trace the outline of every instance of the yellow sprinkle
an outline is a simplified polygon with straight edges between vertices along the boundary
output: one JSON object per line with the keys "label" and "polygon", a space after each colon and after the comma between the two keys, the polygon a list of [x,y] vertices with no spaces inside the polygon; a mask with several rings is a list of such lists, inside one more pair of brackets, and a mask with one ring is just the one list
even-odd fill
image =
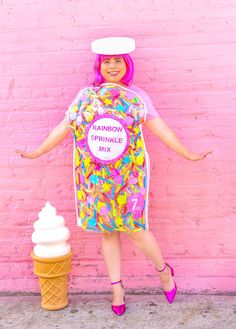
{"label": "yellow sprinkle", "polygon": [[116,216],[116,212],[114,200],[109,201],[111,202],[112,208],[112,212],[113,216]]}
{"label": "yellow sprinkle", "polygon": [[83,212],[84,211],[80,212],[80,217],[83,218],[85,217],[85,213]]}
{"label": "yellow sprinkle", "polygon": [[120,166],[122,162],[122,159],[118,160],[115,164],[115,168],[121,167]]}
{"label": "yellow sprinkle", "polygon": [[141,138],[139,138],[136,143],[136,147],[139,148],[141,148],[143,146],[143,142],[142,142]]}
{"label": "yellow sprinkle", "polygon": [[132,149],[130,149],[132,161],[135,163],[135,160],[134,155]]}
{"label": "yellow sprinkle", "polygon": [[88,167],[90,164],[91,159],[90,158],[86,158],[85,157],[84,162],[85,167]]}
{"label": "yellow sprinkle", "polygon": [[102,185],[103,192],[109,192],[111,188],[111,184],[105,183]]}
{"label": "yellow sprinkle", "polygon": [[107,206],[106,205],[104,202],[100,202],[100,200],[97,204],[97,208],[99,212],[103,206]]}
{"label": "yellow sprinkle", "polygon": [[124,178],[124,180],[125,182],[130,173],[130,171],[128,171]]}
{"label": "yellow sprinkle", "polygon": [[84,194],[82,190],[78,190],[77,194],[78,198],[78,200],[84,200],[85,198]]}
{"label": "yellow sprinkle", "polygon": [[107,105],[111,105],[112,104],[112,100],[111,99],[107,99],[107,98],[102,101]]}
{"label": "yellow sprinkle", "polygon": [[137,135],[140,131],[139,127],[135,127],[134,130],[134,131]]}
{"label": "yellow sprinkle", "polygon": [[105,230],[99,222],[98,221],[98,225],[103,232]]}
{"label": "yellow sprinkle", "polygon": [[73,113],[77,111],[78,109],[76,105],[74,105],[72,109],[69,111]]}
{"label": "yellow sprinkle", "polygon": [[138,182],[140,187],[143,187],[142,176],[140,173],[138,177]]}
{"label": "yellow sprinkle", "polygon": [[117,201],[117,202],[119,205],[123,205],[127,203],[127,198],[126,193],[123,195],[118,196]]}
{"label": "yellow sprinkle", "polygon": [[121,217],[117,217],[115,220],[116,225],[119,226],[123,225],[123,218]]}
{"label": "yellow sprinkle", "polygon": [[79,166],[81,162],[79,158],[79,155],[77,150],[75,150],[75,162],[76,166]]}
{"label": "yellow sprinkle", "polygon": [[136,157],[135,162],[137,165],[142,165],[144,161],[144,159],[143,155],[140,155]]}
{"label": "yellow sprinkle", "polygon": [[120,114],[121,116],[126,117],[126,114],[122,112],[119,112],[119,116]]}
{"label": "yellow sprinkle", "polygon": [[91,114],[89,114],[89,116],[88,114],[86,118],[89,123],[93,118],[93,115]]}

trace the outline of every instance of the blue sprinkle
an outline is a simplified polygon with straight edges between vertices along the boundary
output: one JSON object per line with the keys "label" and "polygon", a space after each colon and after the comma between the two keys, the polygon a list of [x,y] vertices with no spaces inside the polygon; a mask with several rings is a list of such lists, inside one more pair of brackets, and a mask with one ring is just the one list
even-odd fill
{"label": "blue sprinkle", "polygon": [[123,225],[127,226],[127,214],[125,217],[124,215],[122,216],[123,220]]}
{"label": "blue sprinkle", "polygon": [[110,211],[111,209],[111,205],[107,202],[106,201],[106,206],[107,206]]}
{"label": "blue sprinkle", "polygon": [[138,226],[143,228],[144,230],[145,228],[145,224],[142,224],[136,221],[133,221],[134,224]]}
{"label": "blue sprinkle", "polygon": [[114,197],[115,189],[113,185],[112,190],[112,198],[114,201]]}
{"label": "blue sprinkle", "polygon": [[97,219],[93,218],[88,220],[88,224],[91,226],[96,226],[96,220]]}
{"label": "blue sprinkle", "polygon": [[101,180],[109,183],[110,184],[114,183],[110,180],[106,179],[102,177],[100,177]]}
{"label": "blue sprinkle", "polygon": [[78,109],[79,109],[82,103],[82,100],[80,100],[78,104]]}
{"label": "blue sprinkle", "polygon": [[140,131],[135,138],[135,141],[140,137],[141,133]]}
{"label": "blue sprinkle", "polygon": [[116,108],[119,112],[124,111],[124,107],[119,104],[116,106]]}
{"label": "blue sprinkle", "polygon": [[83,161],[81,166],[84,173],[85,175],[86,171]]}
{"label": "blue sprinkle", "polygon": [[122,98],[120,98],[120,101],[125,105],[129,107],[130,105],[131,104]]}
{"label": "blue sprinkle", "polygon": [[144,176],[143,183],[143,184],[146,189],[146,176]]}
{"label": "blue sprinkle", "polygon": [[101,224],[104,228],[111,232],[113,231],[113,229],[109,227],[104,224]]}
{"label": "blue sprinkle", "polygon": [[123,163],[125,163],[126,164],[131,162],[131,160],[129,156],[125,156],[123,159]]}
{"label": "blue sprinkle", "polygon": [[93,175],[90,176],[90,179],[91,183],[96,184],[98,184],[99,180],[98,176],[97,176],[93,174]]}
{"label": "blue sprinkle", "polygon": [[139,149],[136,153],[135,155],[137,156],[141,154],[142,153],[142,149]]}
{"label": "blue sprinkle", "polygon": [[105,169],[108,175],[110,176],[110,172],[107,166],[104,166]]}
{"label": "blue sprinkle", "polygon": [[125,164],[123,161],[121,165],[118,169],[119,169],[119,172]]}

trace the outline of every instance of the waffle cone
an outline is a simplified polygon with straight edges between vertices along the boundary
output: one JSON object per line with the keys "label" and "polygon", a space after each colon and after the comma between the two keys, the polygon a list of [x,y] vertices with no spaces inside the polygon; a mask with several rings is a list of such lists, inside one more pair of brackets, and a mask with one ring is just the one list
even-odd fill
{"label": "waffle cone", "polygon": [[31,256],[34,261],[34,273],[39,277],[39,281],[42,299],[41,306],[48,310],[57,310],[66,307],[68,303],[67,293],[68,275],[71,269],[71,261],[72,251],[66,255],[58,257],[52,258],[44,258],[36,256],[32,251]]}

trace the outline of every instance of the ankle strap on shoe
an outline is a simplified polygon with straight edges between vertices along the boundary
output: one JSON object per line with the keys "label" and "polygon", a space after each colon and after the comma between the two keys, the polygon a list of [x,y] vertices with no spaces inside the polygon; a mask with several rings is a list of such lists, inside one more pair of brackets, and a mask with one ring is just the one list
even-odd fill
{"label": "ankle strap on shoe", "polygon": [[163,268],[164,269],[159,270],[156,268],[158,272],[163,272],[165,269],[167,265],[166,262]]}
{"label": "ankle strap on shoe", "polygon": [[112,285],[120,283],[122,283],[122,280],[118,280],[120,281],[112,282],[111,283]]}

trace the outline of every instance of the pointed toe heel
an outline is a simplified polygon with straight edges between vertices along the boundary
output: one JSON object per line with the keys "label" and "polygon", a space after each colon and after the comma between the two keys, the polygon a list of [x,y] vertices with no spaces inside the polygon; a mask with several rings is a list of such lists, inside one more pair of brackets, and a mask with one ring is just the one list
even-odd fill
{"label": "pointed toe heel", "polygon": [[[125,302],[124,304],[116,305],[111,305],[111,308],[114,313],[118,316],[120,316],[125,313],[126,309],[126,307]],[[111,282],[112,285],[120,283],[122,287],[123,288],[124,288],[122,284],[122,280],[120,280],[116,282]],[[124,297],[124,302],[125,300],[125,295]]]}
{"label": "pointed toe heel", "polygon": [[126,308],[125,304],[123,304],[116,306],[112,305],[112,310],[116,315],[120,316],[125,313],[126,309]]}
{"label": "pointed toe heel", "polygon": [[[171,304],[172,304],[175,298],[177,290],[177,286],[174,280],[174,288],[172,290],[168,291],[165,291],[164,289],[164,293],[168,302]],[[167,265],[170,269],[172,277],[174,276],[174,269],[167,263],[165,263],[165,265],[163,269],[159,270],[157,269],[158,272],[163,272],[166,268]]]}
{"label": "pointed toe heel", "polygon": [[172,302],[173,302],[177,291],[177,287],[176,282],[174,288],[170,291],[164,291],[166,297],[169,303],[172,304]]}

